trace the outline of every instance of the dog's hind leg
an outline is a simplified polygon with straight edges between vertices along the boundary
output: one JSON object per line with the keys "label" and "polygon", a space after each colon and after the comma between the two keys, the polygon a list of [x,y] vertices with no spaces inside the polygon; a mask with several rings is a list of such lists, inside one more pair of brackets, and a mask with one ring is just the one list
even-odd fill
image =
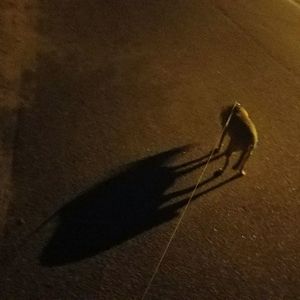
{"label": "dog's hind leg", "polygon": [[252,153],[253,148],[251,145],[249,148],[243,151],[238,161],[233,167],[233,169],[238,169],[240,174],[244,176],[246,173],[244,169],[244,167],[245,165]]}

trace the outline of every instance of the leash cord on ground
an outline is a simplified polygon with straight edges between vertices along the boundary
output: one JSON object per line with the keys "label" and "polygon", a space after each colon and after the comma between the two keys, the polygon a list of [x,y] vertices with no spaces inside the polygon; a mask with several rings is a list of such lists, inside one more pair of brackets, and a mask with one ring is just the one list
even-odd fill
{"label": "leash cord on ground", "polygon": [[[164,250],[158,263],[157,264],[155,269],[149,281],[141,299],[142,300],[144,300],[147,295],[154,280],[164,259],[173,240],[176,234],[185,214],[192,200],[199,185],[202,180],[210,161],[218,144],[219,140],[215,143],[215,144],[205,165],[192,192],[186,205],[174,229]],[[236,101],[233,106],[229,116],[222,130],[221,134],[223,135],[230,121],[233,114],[234,110],[238,103]]]}

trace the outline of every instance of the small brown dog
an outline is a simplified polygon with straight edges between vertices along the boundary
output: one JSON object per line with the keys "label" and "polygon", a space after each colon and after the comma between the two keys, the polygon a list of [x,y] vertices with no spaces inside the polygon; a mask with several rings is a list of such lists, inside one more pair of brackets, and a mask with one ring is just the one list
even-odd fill
{"label": "small brown dog", "polygon": [[226,157],[224,166],[217,171],[215,175],[221,175],[227,167],[232,153],[241,151],[240,157],[236,163],[233,167],[233,169],[238,170],[241,175],[246,175],[244,168],[245,164],[249,158],[256,146],[258,142],[258,137],[256,129],[254,124],[250,118],[247,112],[239,103],[235,103],[234,105],[227,107],[222,111],[221,116],[221,122],[224,129],[217,148],[213,151],[217,153],[221,150],[225,136],[228,135],[230,140],[229,141],[227,148],[224,153]]}

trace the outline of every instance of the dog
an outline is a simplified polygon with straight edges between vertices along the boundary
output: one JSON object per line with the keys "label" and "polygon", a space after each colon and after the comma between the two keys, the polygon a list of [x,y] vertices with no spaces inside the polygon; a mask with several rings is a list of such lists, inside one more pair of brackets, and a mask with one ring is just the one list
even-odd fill
{"label": "dog", "polygon": [[220,152],[221,148],[222,148],[224,139],[227,134],[229,138],[229,142],[224,154],[226,158],[224,166],[217,171],[215,175],[221,175],[228,166],[231,155],[235,152],[241,152],[240,156],[238,160],[233,167],[234,170],[238,170],[239,174],[242,176],[247,175],[244,169],[245,163],[246,163],[256,147],[258,142],[258,136],[256,128],[253,122],[250,118],[247,111],[238,103],[234,104],[223,109],[220,116],[222,125],[224,129],[223,130],[218,146],[214,151],[216,153]]}

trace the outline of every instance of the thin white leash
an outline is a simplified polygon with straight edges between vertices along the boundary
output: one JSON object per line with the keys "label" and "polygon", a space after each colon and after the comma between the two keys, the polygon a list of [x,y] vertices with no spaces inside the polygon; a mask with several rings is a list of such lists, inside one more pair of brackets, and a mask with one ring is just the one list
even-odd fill
{"label": "thin white leash", "polygon": [[[168,242],[156,267],[150,279],[141,299],[142,300],[144,300],[147,295],[154,280],[156,276],[168,250],[176,234],[185,214],[190,204],[191,200],[192,200],[199,185],[205,173],[210,161],[211,160],[213,155],[213,151],[211,151],[210,155],[200,175],[193,191],[190,196],[188,201],[184,209]],[[224,132],[230,121],[233,114],[235,108],[238,104],[238,102],[235,102],[233,106],[229,116],[222,130],[221,134],[223,135]],[[213,148],[214,150],[217,146],[219,141],[218,139]]]}

